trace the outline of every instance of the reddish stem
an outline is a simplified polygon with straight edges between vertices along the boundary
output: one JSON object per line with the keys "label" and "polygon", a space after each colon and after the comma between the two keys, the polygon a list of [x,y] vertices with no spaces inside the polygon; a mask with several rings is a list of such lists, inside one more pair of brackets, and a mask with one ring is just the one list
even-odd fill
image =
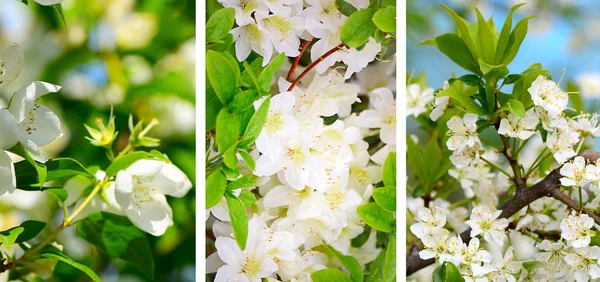
{"label": "reddish stem", "polygon": [[320,57],[305,69],[294,81],[287,91],[292,91],[297,85],[304,76],[314,68],[318,64],[329,56],[336,52],[340,49],[346,46],[344,45],[346,44],[341,43],[330,50]]}
{"label": "reddish stem", "polygon": [[311,39],[304,41],[301,46],[300,53],[294,60],[292,65],[289,71],[287,76],[287,80],[291,82],[293,74],[303,54],[306,50],[313,39],[311,37]]}

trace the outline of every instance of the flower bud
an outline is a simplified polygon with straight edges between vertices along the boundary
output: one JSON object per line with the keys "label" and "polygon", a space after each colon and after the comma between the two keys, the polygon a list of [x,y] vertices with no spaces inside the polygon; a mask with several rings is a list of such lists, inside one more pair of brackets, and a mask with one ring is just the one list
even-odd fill
{"label": "flower bud", "polygon": [[111,108],[111,112],[108,124],[105,126],[101,118],[96,118],[95,122],[98,128],[99,129],[95,129],[90,127],[84,124],[91,137],[85,137],[90,141],[92,145],[100,147],[110,147],[116,138],[118,134],[115,130],[115,117],[114,117]]}
{"label": "flower bud", "polygon": [[130,144],[133,148],[140,147],[158,147],[160,144],[160,139],[145,136],[151,129],[159,123],[157,119],[152,119],[148,125],[143,129],[143,120],[140,120],[134,127],[133,122],[133,118],[130,114],[129,123],[129,128],[131,133],[130,140]]}

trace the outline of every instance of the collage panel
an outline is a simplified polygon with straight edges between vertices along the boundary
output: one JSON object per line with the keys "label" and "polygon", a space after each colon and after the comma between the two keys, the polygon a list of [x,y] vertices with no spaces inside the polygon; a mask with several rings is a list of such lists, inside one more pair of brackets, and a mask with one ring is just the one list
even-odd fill
{"label": "collage panel", "polygon": [[86,1],[78,0],[0,0],[0,281],[196,281],[195,222],[196,124],[195,79],[195,1],[131,0]]}
{"label": "collage panel", "polygon": [[396,65],[396,2],[384,0],[287,0],[283,1],[253,0],[206,0],[205,83],[205,136],[206,161],[205,228],[205,276],[198,279],[209,281],[396,281]]}
{"label": "collage panel", "polygon": [[600,276],[600,246],[597,235],[600,214],[598,210],[600,171],[598,112],[599,76],[597,17],[599,2],[591,1],[407,1],[406,162],[407,166],[406,207],[406,249],[406,281],[596,281]]}

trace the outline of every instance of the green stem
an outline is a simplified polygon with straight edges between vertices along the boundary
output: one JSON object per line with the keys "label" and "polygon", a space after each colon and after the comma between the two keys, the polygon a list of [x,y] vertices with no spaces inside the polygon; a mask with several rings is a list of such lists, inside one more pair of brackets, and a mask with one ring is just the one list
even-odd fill
{"label": "green stem", "polygon": [[519,146],[516,152],[515,153],[515,157],[517,157],[522,149],[532,138],[530,138],[524,141],[522,139],[519,143]]}
{"label": "green stem", "polygon": [[466,198],[453,203],[447,208],[451,209],[460,206],[464,204],[466,204],[475,200],[476,197],[472,197],[470,198]]}
{"label": "green stem", "polygon": [[552,156],[552,153],[550,152],[543,157],[544,158],[539,159],[541,156],[546,150],[546,147],[536,159],[532,165],[528,170],[525,176],[525,177],[529,177],[532,172],[540,165],[550,156]]}
{"label": "green stem", "polygon": [[129,143],[117,156],[116,158],[119,158],[123,156],[133,149]]}
{"label": "green stem", "polygon": [[506,171],[497,165],[489,161],[481,156],[480,155],[480,159],[487,163],[489,165],[501,172],[510,178],[511,178],[511,175]]}
{"label": "green stem", "polygon": [[16,263],[25,261],[28,258],[42,250],[44,247],[51,243],[58,234],[64,229],[72,224],[76,216],[80,214],[83,210],[99,192],[105,183],[105,180],[98,182],[92,191],[83,202],[75,211],[72,215],[64,219],[61,225],[56,229],[41,243],[34,248],[27,251],[18,259],[15,261]]}
{"label": "green stem", "polygon": [[582,147],[585,140],[585,137],[583,137],[579,143],[576,150],[576,154],[578,154],[580,151]]}

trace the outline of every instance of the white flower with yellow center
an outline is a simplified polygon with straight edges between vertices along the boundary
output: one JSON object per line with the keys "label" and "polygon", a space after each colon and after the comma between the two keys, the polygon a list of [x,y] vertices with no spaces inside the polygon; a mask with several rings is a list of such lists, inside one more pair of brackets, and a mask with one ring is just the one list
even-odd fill
{"label": "white flower with yellow center", "polygon": [[565,246],[562,241],[556,242],[552,242],[548,240],[544,240],[535,246],[535,247],[543,251],[535,254],[535,259],[540,262],[544,263],[545,268],[553,272],[554,277],[563,277],[568,271],[566,266],[565,257]]}
{"label": "white flower with yellow center", "polygon": [[305,9],[302,13],[302,16],[306,17],[311,18],[322,23],[329,31],[333,33],[337,32],[338,27],[342,25],[346,18],[337,8],[335,0],[307,0],[307,2],[310,6]]}
{"label": "white flower with yellow center", "polygon": [[[576,131],[572,130],[567,126],[566,129],[557,128],[547,136],[546,145],[550,150],[552,152],[555,159],[558,163],[563,163],[576,155],[573,147],[580,139],[579,135]],[[562,123],[566,123],[566,120],[562,119]],[[564,125],[560,125],[561,127]]]}
{"label": "white flower with yellow center", "polygon": [[502,119],[498,131],[499,134],[523,140],[530,138],[536,132],[536,128],[539,121],[533,109],[531,109],[526,112],[524,117],[522,118],[513,113],[510,113],[507,118]]}
{"label": "white flower with yellow center", "polygon": [[600,128],[598,125],[598,116],[597,112],[592,114],[582,114],[576,117],[571,120],[571,126],[573,130],[578,131],[581,136],[584,137],[591,135],[595,137],[600,136]]}
{"label": "white flower with yellow center", "polygon": [[563,165],[560,170],[560,175],[565,176],[560,179],[560,181],[563,186],[573,186],[578,187],[582,185],[587,183],[586,174],[586,162],[583,157],[577,156],[572,162],[568,162]]}
{"label": "white flower with yellow center", "polygon": [[418,222],[410,226],[410,229],[413,234],[419,238],[432,233],[433,229],[438,228],[443,228],[446,223],[446,216],[444,212],[441,208],[435,207],[428,208],[424,207],[419,207],[418,214],[416,220]]}
{"label": "white flower with yellow center", "polygon": [[388,88],[378,88],[369,93],[369,103],[375,109],[366,110],[360,113],[359,118],[364,127],[375,128],[380,128],[380,137],[383,142],[387,144],[396,144],[396,102],[393,93]]}
{"label": "white flower with yellow center", "polygon": [[280,53],[285,53],[286,56],[291,57],[295,57],[299,55],[300,40],[299,36],[304,32],[305,28],[304,18],[291,15],[291,8],[288,7],[281,10],[276,14],[272,14],[264,18],[264,28],[269,34],[272,43],[276,51]]}
{"label": "white flower with yellow center", "polygon": [[273,54],[273,45],[270,37],[263,27],[263,22],[261,17],[257,16],[257,23],[251,23],[233,28],[230,32],[233,36],[235,41],[236,57],[240,62],[244,61],[253,50],[263,58],[262,65],[264,68],[269,62]]}
{"label": "white flower with yellow center", "polygon": [[458,150],[462,150],[468,147],[472,147],[477,146],[477,148],[482,148],[481,142],[478,136],[477,129],[477,124],[476,124],[478,117],[476,114],[468,113],[461,118],[457,116],[453,116],[447,123],[448,129],[448,133],[449,137],[446,143],[448,149],[453,151]]}
{"label": "white flower with yellow center", "polygon": [[505,231],[509,223],[507,219],[503,218],[498,218],[502,212],[490,206],[479,205],[474,208],[473,209],[469,220],[465,223],[472,228],[470,236],[473,237],[483,234],[483,237],[488,243],[495,244],[502,246],[507,239]]}
{"label": "white flower with yellow center", "polygon": [[590,278],[595,279],[600,277],[600,267],[598,264],[598,259],[600,259],[600,247],[596,246],[589,247],[577,248],[571,253],[565,254],[565,260],[568,266],[570,266],[571,270],[570,274],[574,276],[575,280],[578,282],[590,281]]}
{"label": "white flower with yellow center", "polygon": [[541,107],[537,106],[532,109],[535,111],[536,115],[540,120],[542,125],[545,130],[550,132],[554,131],[557,127],[561,129],[566,129],[568,125],[564,120],[562,113],[558,114],[552,114],[547,111]]}
{"label": "white flower with yellow center", "polygon": [[421,114],[427,111],[427,107],[434,99],[434,92],[433,88],[421,89],[420,85],[416,84],[412,84],[407,87],[407,111],[406,115],[409,116],[417,117]]}
{"label": "white flower with yellow center", "polygon": [[566,240],[569,245],[575,248],[580,248],[589,246],[592,237],[597,233],[591,229],[594,227],[594,220],[586,214],[582,214],[579,216],[573,213],[566,218],[562,220],[560,225],[561,231],[561,237]]}
{"label": "white flower with yellow center", "polygon": [[235,10],[236,16],[235,14],[236,23],[240,26],[246,25],[251,23],[255,23],[253,17],[253,13],[256,13],[260,15],[268,15],[267,7],[262,1],[256,0],[218,0],[225,8],[232,8]]}
{"label": "white flower with yellow center", "polygon": [[449,231],[442,228],[437,228],[432,230],[432,233],[424,236],[420,238],[425,248],[419,252],[419,257],[424,260],[436,258],[445,253],[447,253],[449,246],[449,239],[448,241]]}
{"label": "white flower with yellow center", "polygon": [[[234,239],[227,237],[218,237],[215,242],[216,249],[220,258],[225,264],[218,269],[215,281],[246,281],[259,282],[268,277],[278,270],[278,266],[275,257],[268,254],[269,248],[265,248],[265,244],[268,239],[266,235],[270,234],[270,230],[255,215],[248,224],[248,236],[245,250],[241,250]],[[286,242],[288,246],[283,248],[290,249],[294,247],[290,242]]]}
{"label": "white flower with yellow center", "polygon": [[172,215],[172,211],[166,199],[165,195],[180,197],[184,196],[191,188],[192,184],[185,174],[178,168],[172,164],[156,160],[148,160],[145,159],[137,161],[126,169],[118,172],[115,182],[115,196],[116,200],[132,223],[142,230],[155,236],[159,236],[163,234],[169,226],[173,225]]}
{"label": "white flower with yellow center", "polygon": [[551,114],[556,115],[560,114],[566,109],[568,102],[568,94],[561,89],[558,84],[539,75],[528,90],[535,105],[543,108]]}
{"label": "white flower with yellow center", "polygon": [[[300,130],[300,125],[296,118],[293,116],[294,112],[295,98],[291,92],[284,92],[274,96],[270,99],[269,110],[263,127],[259,135],[256,140],[256,144],[258,151],[272,158],[281,153],[285,144],[289,138],[296,136]],[[254,103],[255,108],[258,109],[264,100],[262,99]]]}

